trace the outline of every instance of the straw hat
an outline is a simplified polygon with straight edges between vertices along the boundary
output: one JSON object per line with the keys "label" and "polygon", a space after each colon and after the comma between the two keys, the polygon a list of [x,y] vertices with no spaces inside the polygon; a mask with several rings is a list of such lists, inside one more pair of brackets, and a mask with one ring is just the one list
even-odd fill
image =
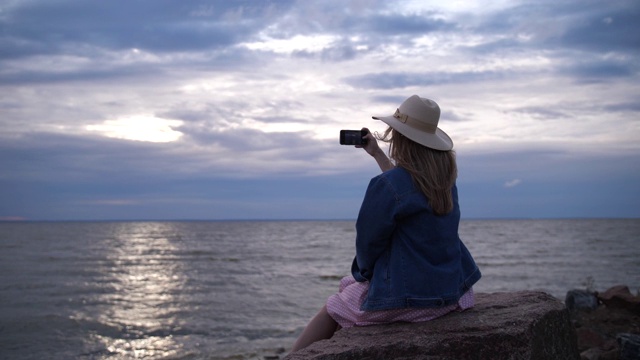
{"label": "straw hat", "polygon": [[393,115],[389,116],[373,116],[373,119],[380,120],[384,122],[408,138],[422,145],[436,150],[447,151],[453,149],[453,143],[450,137],[443,131],[437,127],[440,115],[440,109],[436,102],[432,100],[413,95],[403,102]]}

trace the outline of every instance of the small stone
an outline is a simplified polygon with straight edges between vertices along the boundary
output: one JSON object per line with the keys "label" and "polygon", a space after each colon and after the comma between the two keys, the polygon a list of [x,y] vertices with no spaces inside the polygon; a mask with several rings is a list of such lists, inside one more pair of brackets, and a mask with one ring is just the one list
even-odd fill
{"label": "small stone", "polygon": [[607,307],[612,308],[626,309],[640,315],[640,296],[636,296],[632,295],[629,289],[626,285],[619,285],[613,287],[598,295],[598,297]]}
{"label": "small stone", "polygon": [[616,350],[608,350],[610,351],[605,351],[601,353],[599,359],[597,360],[619,360],[618,351]]}
{"label": "small stone", "polygon": [[577,310],[587,310],[587,311],[596,309],[598,306],[598,298],[592,293],[585,290],[571,290],[567,292],[565,299],[565,304],[568,309],[572,311]]}
{"label": "small stone", "polygon": [[619,360],[636,360],[640,359],[640,335],[636,334],[622,333],[618,334],[616,338],[620,346],[619,351]]}
{"label": "small stone", "polygon": [[603,352],[601,349],[597,348],[591,348],[589,349],[584,351],[580,353],[580,356],[581,360],[600,360],[600,357]]}

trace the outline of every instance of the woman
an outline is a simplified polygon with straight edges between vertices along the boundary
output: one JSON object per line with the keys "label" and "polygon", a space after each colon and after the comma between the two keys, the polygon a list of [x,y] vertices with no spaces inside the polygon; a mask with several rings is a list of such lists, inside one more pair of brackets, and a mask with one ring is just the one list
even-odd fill
{"label": "woman", "polygon": [[452,141],[448,135],[438,127],[440,109],[434,101],[413,95],[403,102],[394,115],[373,118],[385,122],[389,127],[380,140],[390,143],[389,159],[379,147],[375,137],[367,130],[367,143],[363,147],[376,161],[383,172],[370,181],[356,223],[356,255],[352,264],[351,275],[341,280],[339,293],[330,297],[326,304],[307,326],[294,345],[292,351],[297,351],[316,341],[329,338],[341,327],[361,326],[401,321],[416,322],[432,320],[452,311],[461,311],[473,306],[474,300],[472,287],[481,277],[478,267],[458,235],[460,214],[456,184],[457,170]]}

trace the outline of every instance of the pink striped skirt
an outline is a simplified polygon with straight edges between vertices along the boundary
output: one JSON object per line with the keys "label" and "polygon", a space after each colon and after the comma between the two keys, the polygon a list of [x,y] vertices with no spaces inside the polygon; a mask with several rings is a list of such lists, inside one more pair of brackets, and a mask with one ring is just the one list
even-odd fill
{"label": "pink striped skirt", "polygon": [[358,282],[350,275],[343,278],[340,282],[340,291],[327,299],[327,310],[329,314],[341,327],[345,328],[355,326],[363,326],[381,324],[395,322],[422,322],[432,320],[453,311],[462,311],[474,307],[474,294],[472,288],[468,291],[459,299],[458,303],[446,307],[436,308],[407,308],[372,311],[363,311],[359,308],[367,297],[369,282]]}

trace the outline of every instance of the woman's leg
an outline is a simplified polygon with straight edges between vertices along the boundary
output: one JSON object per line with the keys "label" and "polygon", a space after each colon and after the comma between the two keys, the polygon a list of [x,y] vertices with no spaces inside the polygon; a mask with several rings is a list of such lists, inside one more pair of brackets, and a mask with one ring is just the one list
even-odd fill
{"label": "woman's leg", "polygon": [[338,324],[328,313],[325,305],[309,323],[297,340],[293,346],[291,353],[304,348],[317,341],[331,338],[338,328]]}

